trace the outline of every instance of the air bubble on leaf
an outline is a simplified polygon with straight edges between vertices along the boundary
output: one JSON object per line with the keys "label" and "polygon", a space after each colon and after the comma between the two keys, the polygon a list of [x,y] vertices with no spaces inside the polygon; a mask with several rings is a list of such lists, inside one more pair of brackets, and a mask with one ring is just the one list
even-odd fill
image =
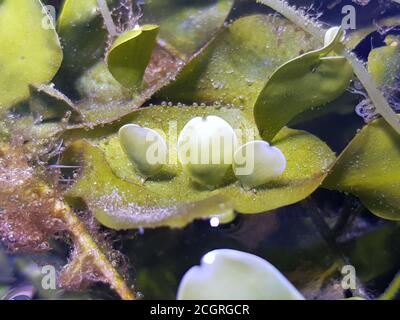
{"label": "air bubble on leaf", "polygon": [[216,80],[212,80],[212,82],[211,82],[214,89],[223,89],[225,87],[224,83],[221,82]]}

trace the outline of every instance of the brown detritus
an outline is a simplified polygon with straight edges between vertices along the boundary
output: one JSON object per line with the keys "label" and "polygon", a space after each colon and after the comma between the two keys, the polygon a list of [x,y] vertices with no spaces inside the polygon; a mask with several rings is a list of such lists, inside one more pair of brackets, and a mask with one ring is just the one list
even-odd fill
{"label": "brown detritus", "polygon": [[147,65],[146,71],[144,77],[145,82],[151,87],[156,87],[160,81],[167,79],[176,74],[183,64],[184,62],[166,48],[159,44],[155,48],[148,66]]}
{"label": "brown detritus", "polygon": [[0,157],[3,157],[8,153],[9,149],[9,145],[7,143],[3,142],[0,141]]}
{"label": "brown detritus", "polygon": [[71,253],[70,258],[70,262],[64,266],[59,275],[58,280],[58,284],[60,287],[69,291],[80,291],[86,289],[89,285],[93,283],[100,282],[107,283],[107,279],[103,276],[101,272],[95,265],[92,260],[92,257],[85,253],[79,246],[75,246]]}
{"label": "brown detritus", "polygon": [[[92,259],[93,257],[82,249],[79,245],[76,244],[70,255],[69,262],[62,270],[59,276],[59,283],[62,288],[72,291],[81,291],[88,287],[91,283],[100,282],[110,284],[108,280],[103,275],[101,270],[97,267],[95,262]],[[127,280],[128,269],[129,265],[126,257],[119,251],[114,249],[114,244],[118,239],[117,233],[114,231],[106,229],[103,230],[95,218],[89,214],[83,214],[79,216],[80,220],[85,226],[88,232],[96,244],[111,263],[114,268],[118,270],[125,280]]]}
{"label": "brown detritus", "polygon": [[[74,251],[69,264],[64,269],[60,277],[61,283],[69,288],[78,288],[85,285],[90,281],[101,281],[108,284],[123,300],[133,300],[137,297],[127,285],[124,279],[118,271],[116,267],[103,250],[103,244],[99,244],[85,225],[66,203],[62,201],[58,201],[56,205],[56,215],[61,214],[66,225],[69,233],[74,244]],[[73,274],[77,271],[77,275]]]}
{"label": "brown detritus", "polygon": [[35,170],[29,166],[27,159],[22,150],[17,147],[5,147],[1,149],[5,151],[0,159],[0,239],[11,252],[41,252],[49,250],[49,245],[48,241],[58,233],[66,229],[61,217],[53,214],[57,199],[59,195],[56,190],[50,192],[43,189],[43,186],[35,175]]}
{"label": "brown detritus", "polygon": [[60,285],[67,289],[80,288],[99,281],[106,283],[119,294],[122,299],[135,299],[135,295],[126,284],[124,279],[116,269],[119,265],[118,261],[123,261],[120,254],[113,248],[109,232],[102,233],[93,217],[86,219],[86,224],[82,222],[75,212],[66,204],[56,186],[50,186],[47,180],[43,179],[40,168],[35,168],[29,165],[29,161],[21,146],[0,145],[0,241],[12,252],[42,252],[50,249],[49,241],[58,234],[68,233],[72,241],[73,253],[69,263],[63,270],[60,276]]}

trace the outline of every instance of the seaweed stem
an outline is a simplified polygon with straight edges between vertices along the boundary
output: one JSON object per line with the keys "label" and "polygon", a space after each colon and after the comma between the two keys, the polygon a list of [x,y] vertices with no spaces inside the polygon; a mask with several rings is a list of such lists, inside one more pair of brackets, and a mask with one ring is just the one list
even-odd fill
{"label": "seaweed stem", "polygon": [[379,298],[379,300],[393,300],[396,296],[397,294],[400,290],[400,272],[398,273],[397,273],[394,279],[390,284],[389,286],[385,291]]}
{"label": "seaweed stem", "polygon": [[325,34],[324,30],[314,21],[304,16],[295,8],[290,6],[286,1],[278,0],[256,0],[256,2],[260,3],[269,7],[284,16],[289,20],[300,27],[304,30],[322,41],[323,41]]}
{"label": "seaweed stem", "polygon": [[68,228],[68,230],[77,244],[79,245],[83,253],[91,257],[93,263],[106,280],[112,289],[119,294],[122,300],[135,300],[135,294],[129,289],[124,280],[105,255],[96,243],[84,225],[68,205],[64,201],[58,200],[55,208],[56,214],[60,214]]}
{"label": "seaweed stem", "polygon": [[[395,111],[392,109],[382,93],[379,89],[363,63],[364,62],[359,61],[357,57],[348,50],[344,49],[337,53],[341,55],[344,55],[352,66],[354,73],[358,78],[364,87],[379,114],[387,121],[398,134],[400,134],[400,122]],[[316,22],[304,16],[297,10],[293,7],[289,6],[287,2],[280,0],[255,0],[258,2],[271,8],[281,14],[301,28],[323,42],[325,30],[319,26]]]}
{"label": "seaweed stem", "polygon": [[[333,231],[335,229],[331,229],[325,220],[322,212],[318,205],[315,202],[312,197],[309,197],[300,202],[300,204],[303,208],[310,216],[314,224],[318,230],[320,234],[329,247],[332,253],[336,259],[335,263],[325,273],[325,277],[328,277],[331,272],[332,274],[334,269],[339,270],[345,265],[349,264],[348,258],[345,256],[336,240],[336,235]],[[358,295],[364,295],[360,280],[357,277],[357,281],[359,288],[355,290],[350,291],[354,297],[357,290]]]}
{"label": "seaweed stem", "polygon": [[368,94],[370,99],[374,105],[379,114],[389,123],[398,134],[400,134],[400,122],[395,111],[392,109],[382,93],[377,87],[372,77],[365,67],[363,63],[357,59],[357,57],[348,50],[344,50],[343,54],[348,60],[352,66],[355,74],[363,85]]}
{"label": "seaweed stem", "polygon": [[301,206],[309,213],[314,224],[318,229],[322,237],[330,247],[332,251],[335,255],[340,261],[340,267],[348,263],[346,258],[340,249],[335,239],[332,234],[331,230],[323,218],[322,213],[320,209],[310,196],[301,202]]}
{"label": "seaweed stem", "polygon": [[118,36],[118,34],[117,29],[115,25],[109,9],[107,5],[106,0],[97,0],[97,1],[101,14],[103,17],[107,30],[110,36],[114,37]]}

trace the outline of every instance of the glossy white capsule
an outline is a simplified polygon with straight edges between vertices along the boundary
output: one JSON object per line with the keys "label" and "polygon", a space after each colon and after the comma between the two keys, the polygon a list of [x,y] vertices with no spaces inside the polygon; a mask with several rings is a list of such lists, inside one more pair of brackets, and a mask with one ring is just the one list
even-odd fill
{"label": "glossy white capsule", "polygon": [[192,119],[185,125],[180,134],[178,140],[178,158],[183,168],[184,172],[199,184],[212,188],[217,186],[222,183],[223,179],[227,172],[232,167],[233,159],[233,155],[237,146],[237,138],[235,132],[228,122],[217,116],[208,116],[206,117],[197,117]]}
{"label": "glossy white capsule", "polygon": [[284,277],[280,271],[267,261],[259,257],[249,253],[228,249],[220,249],[209,252],[202,258],[200,266],[195,266],[188,270],[181,280],[178,290],[177,299],[182,300],[277,300],[303,300],[304,298],[298,290]]}
{"label": "glossy white capsule", "polygon": [[141,176],[145,178],[153,176],[159,172],[167,160],[167,144],[164,138],[159,133],[152,129],[147,128],[134,124],[127,124],[120,128],[119,133],[119,138],[121,146],[124,151]]}
{"label": "glossy white capsule", "polygon": [[272,147],[265,141],[257,140],[246,143],[237,150],[234,156],[234,162],[233,164],[234,172],[244,188],[249,189],[265,184],[282,175],[286,167],[286,159],[281,150],[276,147]]}

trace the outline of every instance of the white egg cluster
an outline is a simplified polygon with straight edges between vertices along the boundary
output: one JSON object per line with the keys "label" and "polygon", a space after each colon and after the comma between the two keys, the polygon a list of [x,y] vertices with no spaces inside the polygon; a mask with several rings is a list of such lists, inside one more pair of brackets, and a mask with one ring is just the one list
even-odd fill
{"label": "white egg cluster", "polygon": [[[214,188],[222,184],[227,174],[232,170],[244,188],[248,189],[263,185],[282,175],[286,167],[286,159],[282,152],[276,147],[270,146],[266,141],[256,140],[240,145],[235,131],[227,121],[217,116],[210,115],[206,117],[196,117],[187,122],[180,133],[177,144],[178,159],[184,171],[193,181],[210,188]],[[133,124],[129,124],[122,127],[119,131],[120,142],[123,149],[140,174],[145,178],[156,175],[167,161],[168,146],[162,135],[152,129],[146,128]]]}

